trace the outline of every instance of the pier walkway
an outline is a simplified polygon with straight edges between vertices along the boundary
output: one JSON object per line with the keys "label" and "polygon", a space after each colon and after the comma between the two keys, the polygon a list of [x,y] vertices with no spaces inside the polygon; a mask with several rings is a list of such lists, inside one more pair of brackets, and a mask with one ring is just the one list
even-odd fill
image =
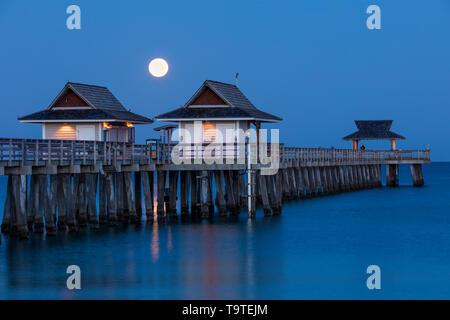
{"label": "pier walkway", "polygon": [[[31,231],[53,235],[58,230],[74,232],[88,223],[92,229],[103,223],[114,225],[121,221],[140,222],[144,213],[148,220],[170,218],[189,215],[207,218],[218,212],[219,216],[235,215],[250,204],[249,217],[255,217],[255,205],[262,205],[265,216],[281,214],[282,201],[382,186],[381,166],[386,165],[386,186],[392,187],[398,185],[398,166],[402,164],[410,165],[414,186],[423,186],[422,164],[430,163],[430,150],[396,150],[386,151],[287,147],[282,144],[261,154],[279,161],[279,169],[271,175],[262,174],[262,159],[254,157],[249,171],[246,144],[216,145],[213,152],[204,145],[184,145],[180,147],[161,143],[137,144],[109,142],[2,138],[0,142],[0,175],[8,175],[8,180],[3,219],[1,227],[3,233],[26,239]],[[171,157],[174,147],[178,158],[185,161],[181,164],[175,164]],[[250,145],[251,154],[256,155],[256,146]]]}

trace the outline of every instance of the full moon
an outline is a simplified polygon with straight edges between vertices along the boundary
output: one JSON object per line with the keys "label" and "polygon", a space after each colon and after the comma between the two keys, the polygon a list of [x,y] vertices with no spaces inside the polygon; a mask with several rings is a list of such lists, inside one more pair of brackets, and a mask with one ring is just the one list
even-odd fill
{"label": "full moon", "polygon": [[163,59],[161,58],[154,58],[149,64],[148,68],[151,75],[158,78],[162,77],[166,75],[169,69],[168,63]]}

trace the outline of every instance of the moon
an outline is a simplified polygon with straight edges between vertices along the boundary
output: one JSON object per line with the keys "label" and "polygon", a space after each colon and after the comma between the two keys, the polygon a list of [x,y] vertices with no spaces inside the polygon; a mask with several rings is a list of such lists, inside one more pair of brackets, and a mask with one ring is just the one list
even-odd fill
{"label": "moon", "polygon": [[161,58],[154,58],[149,64],[148,69],[151,75],[158,78],[164,77],[167,73],[169,69],[168,63],[163,59]]}

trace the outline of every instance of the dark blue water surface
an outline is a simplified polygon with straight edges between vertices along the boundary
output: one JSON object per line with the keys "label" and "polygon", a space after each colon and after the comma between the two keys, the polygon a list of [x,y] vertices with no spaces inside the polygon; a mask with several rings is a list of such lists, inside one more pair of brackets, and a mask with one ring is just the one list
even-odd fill
{"label": "dark blue water surface", "polygon": [[[33,234],[28,242],[2,237],[0,248],[0,299],[15,299],[29,298],[38,299],[54,298],[59,299],[224,299],[343,299],[358,298],[367,299],[450,298],[450,163],[434,163],[424,167],[425,187],[411,188],[411,175],[407,165],[400,169],[400,187],[392,189],[383,188],[284,203],[281,217],[264,218],[260,209],[254,221],[249,221],[243,211],[237,219],[227,218],[208,221],[159,224],[144,223],[138,227],[131,225],[113,228],[103,227],[96,231],[85,230],[76,234],[61,234],[52,238]],[[79,265],[82,273],[82,289],[70,291],[66,287],[66,267],[73,264]],[[381,290],[368,290],[366,286],[366,267],[373,264],[381,267]],[[3,176],[0,181],[1,207],[4,203],[6,180]]]}

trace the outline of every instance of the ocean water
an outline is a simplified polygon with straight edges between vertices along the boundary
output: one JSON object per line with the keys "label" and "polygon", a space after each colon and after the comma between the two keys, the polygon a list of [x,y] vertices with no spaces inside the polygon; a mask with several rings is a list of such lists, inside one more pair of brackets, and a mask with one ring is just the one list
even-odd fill
{"label": "ocean water", "polygon": [[[264,218],[262,210],[258,210],[256,219],[250,222],[243,211],[238,217],[198,221],[180,221],[166,224],[144,223],[139,226],[130,225],[113,228],[104,227],[92,232],[87,229],[76,234],[59,234],[52,238],[34,234],[27,242],[2,236],[0,248],[0,299],[286,299],[450,299],[450,163],[434,163],[424,166],[425,187],[417,188],[411,187],[411,175],[408,166],[400,166],[400,187],[374,189],[284,203],[282,216]],[[368,290],[366,269],[369,265],[378,265],[381,269],[381,290]],[[68,290],[66,268],[70,265],[78,265],[81,269],[81,290]],[[0,207],[3,208],[6,178],[0,180]]]}

